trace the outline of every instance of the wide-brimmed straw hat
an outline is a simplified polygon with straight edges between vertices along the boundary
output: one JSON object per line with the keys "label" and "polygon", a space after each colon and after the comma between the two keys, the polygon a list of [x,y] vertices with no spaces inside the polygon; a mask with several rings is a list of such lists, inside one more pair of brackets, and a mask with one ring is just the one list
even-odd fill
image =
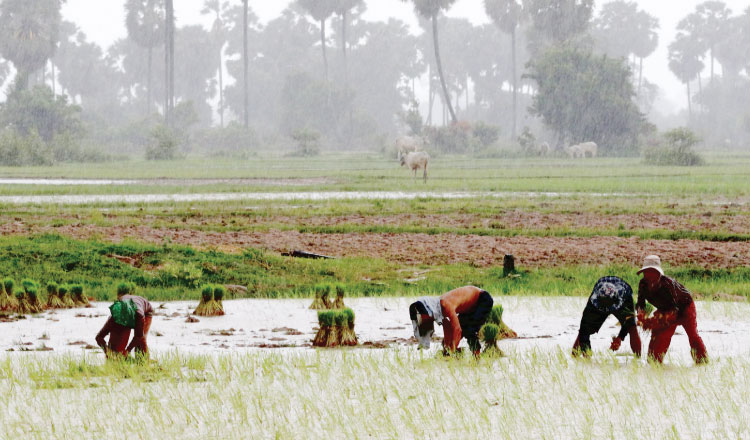
{"label": "wide-brimmed straw hat", "polygon": [[653,269],[658,271],[662,275],[664,275],[664,271],[661,267],[660,257],[656,255],[650,255],[644,258],[643,267],[636,274],[640,274],[647,269]]}

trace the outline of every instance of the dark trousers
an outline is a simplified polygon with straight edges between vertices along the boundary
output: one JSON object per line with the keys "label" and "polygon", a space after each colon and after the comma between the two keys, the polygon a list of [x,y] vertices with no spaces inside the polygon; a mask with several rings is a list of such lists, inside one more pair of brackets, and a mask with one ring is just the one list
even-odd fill
{"label": "dark trousers", "polygon": [[462,336],[466,338],[468,344],[471,350],[475,352],[481,348],[477,335],[480,329],[485,323],[493,306],[494,302],[490,294],[486,291],[482,291],[479,296],[477,303],[474,309],[468,312],[458,314],[459,324],[461,328]]}

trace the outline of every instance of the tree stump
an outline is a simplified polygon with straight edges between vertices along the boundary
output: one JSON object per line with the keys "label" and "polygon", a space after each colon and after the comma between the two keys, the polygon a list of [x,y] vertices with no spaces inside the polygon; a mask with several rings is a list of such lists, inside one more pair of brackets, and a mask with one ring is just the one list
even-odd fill
{"label": "tree stump", "polygon": [[508,254],[504,256],[503,263],[503,276],[507,276],[515,272],[515,258],[512,254]]}

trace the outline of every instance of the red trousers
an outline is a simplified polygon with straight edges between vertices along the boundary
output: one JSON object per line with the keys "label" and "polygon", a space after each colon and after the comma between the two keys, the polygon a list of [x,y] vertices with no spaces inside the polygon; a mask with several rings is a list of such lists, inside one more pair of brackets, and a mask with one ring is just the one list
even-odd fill
{"label": "red trousers", "polygon": [[[116,353],[124,357],[128,356],[127,346],[130,338],[131,328],[117,324],[111,317],[106,323],[97,336],[97,341],[102,340],[107,335],[109,335],[109,340],[107,344],[107,356]],[[144,354],[148,354],[148,349],[146,337],[151,325],[152,317],[147,315],[144,320],[143,337],[133,341],[135,350]]]}
{"label": "red trousers", "polygon": [[[670,321],[666,326],[651,330],[652,334],[648,349],[648,353],[649,357],[661,363],[671,343],[671,339],[675,332],[678,325],[683,327],[688,337],[692,356],[696,363],[703,363],[708,361],[708,359],[705,346],[697,331],[697,321],[695,304],[691,303],[683,312],[682,316]],[[654,319],[664,319],[666,314],[657,310],[654,314]]]}

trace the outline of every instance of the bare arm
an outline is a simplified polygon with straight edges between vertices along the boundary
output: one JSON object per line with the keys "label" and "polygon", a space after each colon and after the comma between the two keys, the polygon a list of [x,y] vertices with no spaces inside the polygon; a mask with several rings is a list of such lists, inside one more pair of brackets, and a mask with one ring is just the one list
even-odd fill
{"label": "bare arm", "polygon": [[110,332],[110,327],[113,321],[114,320],[110,317],[102,328],[96,336],[96,342],[99,347],[104,348],[106,347],[106,343],[105,338]]}
{"label": "bare arm", "polygon": [[441,300],[441,306],[443,309],[444,321],[444,335],[445,333],[444,343],[445,347],[452,351],[456,350],[457,346],[460,341],[462,336],[462,332],[457,314],[454,307],[451,307],[445,300]]}

